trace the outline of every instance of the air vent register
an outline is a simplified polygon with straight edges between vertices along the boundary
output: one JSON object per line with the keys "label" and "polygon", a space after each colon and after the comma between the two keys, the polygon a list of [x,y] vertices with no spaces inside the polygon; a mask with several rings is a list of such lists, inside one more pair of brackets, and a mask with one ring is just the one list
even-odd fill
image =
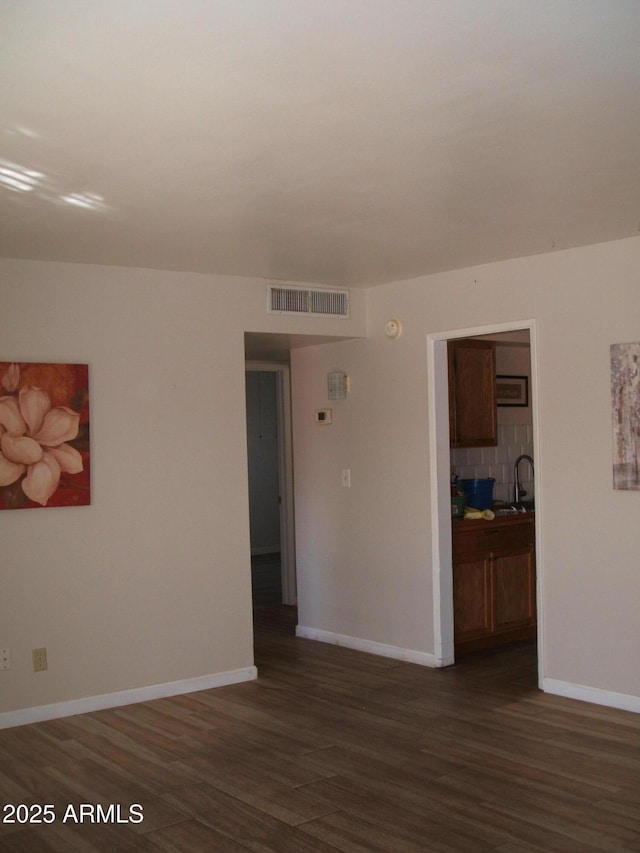
{"label": "air vent register", "polygon": [[286,285],[268,284],[267,293],[268,300],[267,309],[269,313],[291,314],[324,317],[349,318],[349,290],[322,288],[312,288]]}

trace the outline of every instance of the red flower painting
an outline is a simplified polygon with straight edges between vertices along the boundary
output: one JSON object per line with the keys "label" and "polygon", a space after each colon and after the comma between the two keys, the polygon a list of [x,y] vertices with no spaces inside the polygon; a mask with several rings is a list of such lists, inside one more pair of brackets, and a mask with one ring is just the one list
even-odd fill
{"label": "red flower painting", "polygon": [[89,505],[90,501],[90,470],[88,365],[74,364],[0,362],[0,431],[0,509],[75,506]]}

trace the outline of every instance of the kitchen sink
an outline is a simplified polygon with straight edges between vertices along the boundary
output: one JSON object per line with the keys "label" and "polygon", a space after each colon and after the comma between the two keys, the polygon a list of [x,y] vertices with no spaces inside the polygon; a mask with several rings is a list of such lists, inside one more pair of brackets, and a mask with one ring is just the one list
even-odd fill
{"label": "kitchen sink", "polygon": [[494,506],[494,512],[496,516],[506,516],[531,512],[535,511],[535,502],[531,500],[529,501],[523,501],[515,503],[511,503]]}

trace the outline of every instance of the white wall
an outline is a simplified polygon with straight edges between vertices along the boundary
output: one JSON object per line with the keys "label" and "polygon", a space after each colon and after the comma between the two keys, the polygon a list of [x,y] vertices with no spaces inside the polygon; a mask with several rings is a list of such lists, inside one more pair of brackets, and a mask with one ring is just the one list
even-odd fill
{"label": "white wall", "polygon": [[499,406],[497,412],[497,424],[532,424],[531,363],[530,344],[512,344],[496,342],[496,369],[497,375],[520,376],[526,376],[528,381],[528,406]]}
{"label": "white wall", "polygon": [[[638,575],[640,493],[613,491],[609,361],[610,343],[640,340],[640,238],[514,260],[389,284],[369,291],[369,339],[321,346],[292,352],[299,603],[300,624],[310,629],[430,654],[434,652],[432,592],[431,526],[426,334],[531,320],[536,321],[539,386],[539,453],[536,470],[537,523],[543,536],[538,560],[544,627],[542,654],[544,685],[559,692],[567,685],[593,699],[602,691],[640,709],[640,585]],[[338,366],[351,376],[352,391],[346,401],[334,404],[334,425],[320,427],[313,425],[313,410],[326,405],[325,374]],[[400,317],[404,334],[394,342],[384,338],[383,325],[388,317]],[[352,489],[341,488],[340,472],[351,467]]]}
{"label": "white wall", "polygon": [[[5,511],[0,513],[0,647],[11,647],[12,669],[0,672],[0,726],[32,718],[24,710],[106,694],[112,695],[141,688],[228,673],[233,678],[249,677],[253,664],[245,406],[244,331],[337,335],[365,333],[365,294],[354,295],[351,320],[267,316],[264,281],[78,265],[4,260],[0,262],[1,360],[81,362],[90,365],[92,498],[91,507]],[[49,670],[32,673],[31,649],[46,646]]]}

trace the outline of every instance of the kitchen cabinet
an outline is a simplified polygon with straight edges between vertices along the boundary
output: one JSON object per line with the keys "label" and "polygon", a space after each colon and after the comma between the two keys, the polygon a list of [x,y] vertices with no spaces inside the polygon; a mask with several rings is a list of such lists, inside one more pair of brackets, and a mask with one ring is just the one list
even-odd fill
{"label": "kitchen cabinet", "polygon": [[495,342],[475,339],[462,339],[448,341],[449,391],[450,443],[452,447],[480,447],[497,445],[496,353]]}
{"label": "kitchen cabinet", "polygon": [[453,557],[454,640],[456,654],[536,638],[535,539],[534,514],[496,518],[492,521],[480,520],[467,520],[453,521],[452,553]]}

